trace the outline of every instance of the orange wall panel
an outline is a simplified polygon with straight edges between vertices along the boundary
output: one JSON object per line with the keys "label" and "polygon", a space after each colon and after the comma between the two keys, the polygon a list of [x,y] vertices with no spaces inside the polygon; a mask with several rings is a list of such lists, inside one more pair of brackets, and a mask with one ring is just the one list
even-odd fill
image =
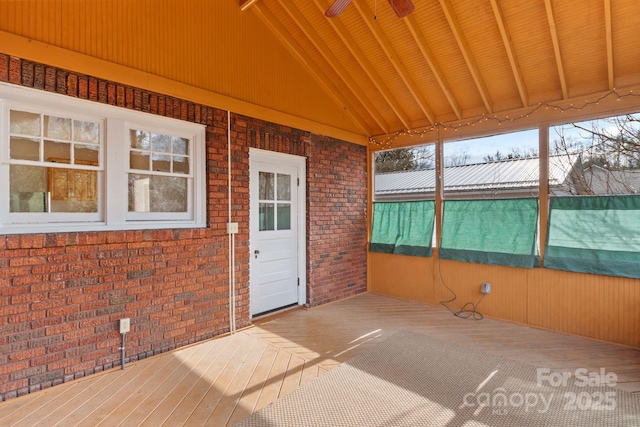
{"label": "orange wall panel", "polygon": [[368,257],[370,292],[403,299],[423,302],[434,303],[433,281],[429,280],[433,274],[433,258],[416,257],[400,255],[392,255],[370,252]]}
{"label": "orange wall panel", "polygon": [[640,348],[640,280],[567,272],[541,268],[529,269],[496,266],[441,260],[436,257],[427,259],[384,254],[369,253],[369,290],[373,293],[431,304],[437,304],[452,297],[445,284],[455,292],[457,299],[448,305],[456,311],[468,302],[476,304],[481,297],[480,286],[484,281],[492,284],[492,293],[486,296],[477,307],[478,311],[488,317]]}
{"label": "orange wall panel", "polygon": [[[251,10],[241,12],[237,0],[192,0],[186,1],[164,0],[93,0],[89,1],[67,0],[1,0],[0,5],[0,30],[35,42],[39,42],[91,58],[99,59],[131,69],[260,106],[351,132],[360,133],[359,129],[344,113],[343,108],[327,95],[317,82]],[[128,74],[109,75],[109,68],[94,65],[78,56],[66,55],[56,66],[134,86],[136,83],[121,80]],[[0,45],[0,51],[33,61],[47,63],[45,59],[27,51],[9,52]],[[226,106],[212,103],[208,105],[222,109]],[[249,112],[233,110],[238,113],[249,114]],[[172,95],[185,97],[183,93]]]}

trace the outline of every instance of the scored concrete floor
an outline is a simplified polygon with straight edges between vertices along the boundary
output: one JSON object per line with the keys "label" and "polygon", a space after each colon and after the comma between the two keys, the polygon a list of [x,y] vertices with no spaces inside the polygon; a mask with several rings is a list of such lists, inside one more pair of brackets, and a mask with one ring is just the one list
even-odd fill
{"label": "scored concrete floor", "polygon": [[0,404],[0,426],[218,426],[233,425],[266,405],[357,355],[398,331],[407,329],[504,357],[557,371],[573,372],[581,367],[596,373],[602,368],[617,375],[619,390],[640,393],[640,350],[489,319],[477,321],[455,317],[444,308],[399,300],[371,294],[361,295],[307,310],[297,309],[254,320],[254,327],[229,335],[128,364],[124,370],[115,369],[41,391]]}

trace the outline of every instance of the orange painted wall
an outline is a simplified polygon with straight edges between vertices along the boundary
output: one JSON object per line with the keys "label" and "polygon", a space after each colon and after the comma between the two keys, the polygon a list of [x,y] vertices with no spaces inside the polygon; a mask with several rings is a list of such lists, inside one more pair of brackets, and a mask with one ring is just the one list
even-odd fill
{"label": "orange painted wall", "polygon": [[[30,43],[16,44],[0,36],[1,52],[81,73],[163,93],[171,89],[164,84],[162,89],[145,85],[160,78],[206,92],[202,99],[191,99],[184,87],[172,95],[211,106],[307,129],[299,123],[288,123],[275,115],[265,117],[253,111],[239,111],[236,103],[226,105],[217,98],[228,97],[279,113],[293,115],[347,132],[361,134],[360,130],[308,72],[251,10],[241,12],[237,0],[93,0],[89,1],[67,0],[1,0],[0,5],[0,31],[23,38]],[[354,141],[344,135],[323,131],[328,135]],[[47,57],[46,48],[57,53]],[[55,48],[64,49],[58,53]]]}
{"label": "orange painted wall", "polygon": [[544,268],[528,269],[485,265],[444,260],[439,260],[436,253],[432,259],[375,253],[369,253],[369,290],[374,293],[436,305],[441,301],[450,299],[452,294],[445,289],[443,282],[456,292],[458,299],[449,305],[456,310],[468,302],[476,303],[481,297],[480,284],[488,281],[492,286],[492,293],[484,298],[477,309],[485,316],[560,332],[578,335],[640,348],[640,280],[558,271]]}

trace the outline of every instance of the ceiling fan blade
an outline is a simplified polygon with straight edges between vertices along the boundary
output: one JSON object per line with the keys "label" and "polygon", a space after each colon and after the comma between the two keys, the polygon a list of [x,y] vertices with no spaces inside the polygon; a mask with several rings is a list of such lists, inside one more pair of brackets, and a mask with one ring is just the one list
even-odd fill
{"label": "ceiling fan blade", "polygon": [[415,8],[415,7],[411,0],[387,0],[396,14],[400,19],[410,14]]}
{"label": "ceiling fan blade", "polygon": [[342,13],[342,12],[351,2],[351,0],[335,0],[333,4],[326,10],[325,15],[326,16],[330,18],[336,17],[337,16]]}

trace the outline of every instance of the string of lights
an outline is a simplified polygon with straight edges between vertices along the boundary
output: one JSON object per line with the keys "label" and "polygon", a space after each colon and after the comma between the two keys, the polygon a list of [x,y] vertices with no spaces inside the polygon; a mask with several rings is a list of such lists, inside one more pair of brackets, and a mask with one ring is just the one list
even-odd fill
{"label": "string of lights", "polygon": [[452,130],[456,131],[461,128],[472,126],[487,121],[492,121],[500,125],[506,122],[514,122],[526,118],[540,110],[553,108],[554,110],[562,112],[570,110],[575,110],[580,111],[588,106],[597,104],[606,98],[613,96],[617,96],[617,100],[631,96],[640,96],[640,93],[634,93],[633,90],[623,93],[620,92],[614,88],[610,91],[600,96],[593,100],[587,100],[579,104],[562,105],[550,103],[539,103],[527,111],[513,116],[493,114],[483,114],[471,120],[461,123],[448,124],[440,122],[418,129],[401,130],[385,136],[381,139],[374,137],[369,138],[369,142],[379,146],[384,149],[391,148],[398,137],[405,136],[417,136],[421,137],[435,131],[446,130]]}

